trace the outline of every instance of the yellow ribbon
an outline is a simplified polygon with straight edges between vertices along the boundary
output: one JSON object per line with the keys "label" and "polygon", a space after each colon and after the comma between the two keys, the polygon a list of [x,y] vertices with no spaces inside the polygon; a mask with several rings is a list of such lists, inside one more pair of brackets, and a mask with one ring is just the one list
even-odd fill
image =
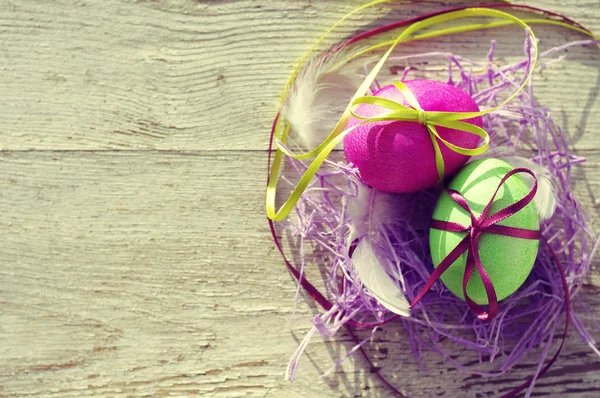
{"label": "yellow ribbon", "polygon": [[[490,138],[487,132],[478,126],[460,121],[455,118],[468,119],[471,115],[478,116],[481,112],[463,112],[459,113],[451,112],[423,111],[417,99],[403,82],[397,82],[393,84],[403,95],[412,108],[407,107],[397,102],[384,98],[373,96],[363,96],[354,101],[351,105],[368,104],[383,108],[390,109],[388,113],[371,117],[364,117],[351,110],[352,116],[367,123],[383,121],[401,121],[418,122],[427,128],[434,150],[436,167],[438,175],[438,183],[442,182],[445,174],[444,163],[438,140],[454,152],[468,156],[474,156],[484,153],[489,147]],[[442,138],[437,131],[436,126],[449,128],[466,132],[476,135],[483,139],[483,144],[475,148],[468,148],[457,146]]]}
{"label": "yellow ribbon", "polygon": [[[484,130],[461,120],[477,117],[497,110],[513,100],[531,79],[538,56],[537,40],[526,22],[510,14],[498,10],[482,8],[469,8],[431,17],[412,24],[405,28],[370,72],[352,98],[334,129],[324,141],[314,150],[301,154],[292,153],[285,146],[290,129],[289,123],[280,119],[276,124],[274,130],[274,139],[278,145],[272,164],[266,192],[266,210],[269,218],[276,221],[281,221],[289,215],[314,176],[331,151],[341,142],[345,136],[361,125],[379,120],[383,117],[394,118],[384,120],[405,120],[398,117],[405,117],[412,121],[420,122],[425,125],[430,133],[436,156],[436,165],[438,169],[438,176],[443,177],[443,161],[436,138],[453,151],[471,156],[485,152],[489,144],[489,136]],[[503,19],[502,24],[517,24],[530,33],[533,51],[533,58],[530,69],[518,89],[506,101],[495,107],[481,112],[426,112],[422,110],[413,94],[402,84],[397,85],[414,110],[391,101],[376,97],[361,97],[369,88],[386,61],[399,43],[455,33],[491,27],[494,24],[482,25],[472,25],[457,29],[453,28],[432,32],[418,36],[412,34],[429,27],[456,20],[476,16],[483,16]],[[275,203],[278,179],[284,155],[296,159],[305,159],[314,158],[284,204],[277,211]],[[484,144],[474,149],[458,147],[440,138],[434,126],[446,127],[476,134],[484,139]],[[281,105],[286,101],[294,79],[303,63],[334,29],[352,15],[365,9],[391,0],[376,0],[354,10],[335,23],[310,49],[295,68],[287,84],[281,100]],[[353,113],[352,108],[361,103],[368,103],[390,109],[393,112],[374,118],[366,118],[359,124],[348,129],[344,129],[350,117]],[[565,24],[569,28],[578,29]]]}
{"label": "yellow ribbon", "polygon": [[[448,35],[480,30],[492,29],[515,24],[514,21],[506,20],[504,21],[498,21],[487,23],[483,23],[459,26],[422,34],[414,36],[404,41],[405,43]],[[564,22],[547,19],[522,19],[522,21],[528,25],[542,24],[547,25],[551,25],[569,29],[586,35],[596,40],[600,40],[600,36],[595,35],[584,29],[569,24]],[[339,63],[331,68],[332,72],[344,65],[361,56],[372,52],[381,48],[387,47],[393,44],[395,40],[388,40],[368,47],[356,52],[343,60]]]}

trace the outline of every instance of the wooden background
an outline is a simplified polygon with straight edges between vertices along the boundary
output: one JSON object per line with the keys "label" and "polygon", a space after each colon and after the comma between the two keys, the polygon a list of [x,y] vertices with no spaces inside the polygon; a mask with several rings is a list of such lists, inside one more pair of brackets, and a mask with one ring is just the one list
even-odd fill
{"label": "wooden background", "polygon": [[[314,338],[300,364],[295,383],[282,380],[289,356],[310,327],[309,318],[316,310],[307,299],[301,302],[291,325],[295,285],[270,240],[263,203],[268,131],[282,87],[299,57],[329,25],[363,1],[259,0],[64,0],[58,1],[0,0],[0,301],[0,397],[149,397],[160,396],[257,397],[389,397],[389,393],[359,358],[347,361],[341,371],[325,379],[319,375],[352,346],[344,332],[334,339]],[[589,48],[570,50],[568,59],[542,72],[538,95],[565,129],[575,150],[590,161],[577,169],[574,183],[578,197],[597,220],[600,154],[599,51]],[[498,380],[471,377],[454,369],[435,354],[427,356],[427,371],[414,365],[401,330],[392,325],[379,332],[369,348],[389,377],[413,397],[488,397],[510,389],[534,370],[535,357],[523,362],[516,371]],[[571,331],[567,349],[547,377],[537,383],[536,396],[598,397],[600,389],[600,359]],[[484,57],[492,36],[516,55],[522,54],[522,33],[509,28],[501,31],[458,36],[420,44],[422,50],[449,49],[462,54]],[[340,30],[334,41],[366,27],[464,2],[399,0],[393,7],[377,7]],[[562,12],[600,33],[600,0],[542,0],[526,3]],[[575,34],[556,29],[539,28],[542,48],[579,37]],[[600,317],[600,283],[593,276],[581,295]],[[456,352],[457,358],[468,358],[469,352]]]}

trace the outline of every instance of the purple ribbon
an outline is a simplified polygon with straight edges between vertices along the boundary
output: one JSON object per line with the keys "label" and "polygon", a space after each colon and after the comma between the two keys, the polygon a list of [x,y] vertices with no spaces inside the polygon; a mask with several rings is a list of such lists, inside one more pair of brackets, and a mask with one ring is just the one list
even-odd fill
{"label": "purple ribbon", "polygon": [[[479,239],[483,233],[490,233],[524,239],[539,240],[541,235],[539,230],[532,230],[496,225],[499,222],[515,214],[532,201],[537,190],[537,180],[534,173],[530,170],[525,168],[516,168],[507,173],[500,182],[496,190],[481,215],[476,217],[465,198],[459,192],[446,188],[447,192],[454,201],[471,216],[471,225],[465,226],[458,223],[435,220],[432,220],[431,227],[440,230],[455,232],[468,232],[461,242],[441,261],[424,286],[411,303],[411,307],[418,303],[436,281],[464,252],[468,252],[462,286],[465,299],[471,310],[482,320],[488,320],[493,318],[497,315],[498,307],[498,302],[493,284],[483,265],[479,256]],[[527,173],[533,177],[534,183],[529,193],[523,198],[491,215],[488,215],[498,191],[508,178],[517,173]],[[482,280],[487,296],[490,310],[487,312],[469,297],[467,291],[467,284],[475,268],[476,268]]]}

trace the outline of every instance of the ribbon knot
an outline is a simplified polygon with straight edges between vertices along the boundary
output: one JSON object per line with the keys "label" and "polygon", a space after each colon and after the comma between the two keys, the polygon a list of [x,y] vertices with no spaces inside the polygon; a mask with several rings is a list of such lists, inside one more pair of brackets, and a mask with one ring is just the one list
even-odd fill
{"label": "ribbon knot", "polygon": [[478,239],[482,233],[482,231],[480,230],[478,225],[473,225],[469,227],[469,232],[471,240],[471,244],[473,244],[473,241]]}
{"label": "ribbon knot", "polygon": [[[367,104],[391,110],[390,112],[370,117],[357,114],[353,109],[349,110],[353,117],[363,121],[363,124],[384,121],[407,121],[418,122],[427,128],[434,150],[436,167],[438,175],[438,184],[443,181],[445,174],[443,157],[440,148],[440,142],[454,152],[468,156],[475,156],[483,153],[489,148],[490,137],[485,130],[477,126],[461,121],[481,116],[482,112],[449,112],[427,111],[423,110],[415,96],[403,82],[397,82],[393,85],[399,90],[412,108],[385,98],[373,96],[365,96],[357,98],[352,104],[353,107],[360,104]],[[437,131],[436,126],[462,131],[476,135],[483,139],[483,143],[475,148],[468,148],[455,145],[441,137]]]}
{"label": "ribbon knot", "polygon": [[[538,240],[541,236],[539,230],[533,230],[497,225],[497,223],[509,217],[522,209],[533,200],[537,189],[537,180],[534,173],[530,170],[525,168],[516,168],[507,173],[501,180],[495,192],[479,217],[475,216],[465,198],[457,191],[446,188],[446,191],[454,201],[470,215],[472,224],[467,226],[454,222],[432,220],[431,227],[436,229],[453,232],[468,232],[462,240],[440,263],[412,302],[411,307],[421,300],[434,283],[463,253],[467,252],[467,258],[463,278],[462,289],[465,300],[472,311],[482,320],[487,320],[495,317],[498,310],[498,302],[493,284],[483,265],[479,256],[479,239],[483,233],[490,233],[524,239]],[[508,178],[517,173],[527,173],[533,177],[534,184],[526,196],[514,203],[488,216],[497,193]],[[487,312],[470,298],[467,292],[467,284],[476,267],[482,281],[487,295],[489,308]]]}
{"label": "ribbon knot", "polygon": [[418,117],[418,122],[421,124],[426,126],[427,124],[427,115],[425,111],[421,110],[419,110]]}

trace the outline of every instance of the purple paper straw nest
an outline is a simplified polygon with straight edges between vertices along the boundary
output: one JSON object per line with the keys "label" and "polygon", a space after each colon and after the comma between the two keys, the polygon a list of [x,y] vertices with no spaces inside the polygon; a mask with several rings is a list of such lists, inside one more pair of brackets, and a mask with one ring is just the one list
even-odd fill
{"label": "purple paper straw nest", "polygon": [[[481,321],[472,314],[464,301],[456,297],[438,280],[413,311],[411,317],[394,319],[404,326],[415,358],[419,361],[425,349],[437,352],[457,367],[481,376],[499,376],[507,372],[534,349],[540,353],[538,371],[551,351],[553,336],[564,323],[564,295],[559,274],[545,245],[540,245],[540,250],[531,275],[518,291],[500,302],[498,316],[490,321]],[[566,274],[574,308],[572,314],[573,327],[599,356],[594,340],[575,311],[590,312],[576,297],[589,269],[592,256],[597,244],[597,236],[588,226],[588,216],[572,194],[570,183],[572,168],[586,159],[570,154],[567,141],[559,126],[551,118],[549,109],[535,103],[531,82],[508,106],[483,117],[484,127],[492,138],[491,151],[483,156],[488,157],[499,154],[524,156],[546,167],[555,178],[557,186],[557,208],[552,218],[541,225],[541,231],[558,255]],[[300,271],[313,266],[314,252],[325,253],[325,295],[334,306],[331,310],[312,318],[313,327],[290,360],[287,377],[293,379],[298,359],[315,333],[332,337],[348,319],[368,323],[386,322],[394,315],[382,306],[365,290],[353,269],[347,246],[348,218],[346,207],[348,199],[357,195],[358,185],[357,171],[351,165],[327,161],[298,203],[295,213],[281,225],[298,245]],[[395,195],[399,217],[387,226],[388,238],[381,249],[383,254],[404,279],[404,283],[398,283],[410,302],[428,279],[433,269],[429,251],[429,224],[434,206],[441,191],[440,187],[416,193]],[[519,86],[522,78],[532,64],[529,38],[525,45],[526,60],[512,65],[498,66],[494,64],[494,41],[485,64],[447,53],[434,53],[392,58],[390,62],[409,62],[419,58],[445,57],[448,61],[448,82],[470,94],[482,109],[496,106]],[[450,351],[454,344],[440,344],[447,339],[471,350],[481,362],[494,360],[495,371],[480,371],[457,362]],[[555,61],[551,56],[568,47],[593,44],[593,41],[577,41],[548,51],[540,55],[537,68],[542,68]],[[289,168],[300,175],[307,168],[303,162],[289,160]],[[333,371],[338,364],[358,349],[358,345],[327,372]],[[407,67],[401,79],[410,78],[411,68]],[[368,341],[378,327],[373,327],[371,335],[360,344]],[[482,71],[474,74],[470,69]]]}

